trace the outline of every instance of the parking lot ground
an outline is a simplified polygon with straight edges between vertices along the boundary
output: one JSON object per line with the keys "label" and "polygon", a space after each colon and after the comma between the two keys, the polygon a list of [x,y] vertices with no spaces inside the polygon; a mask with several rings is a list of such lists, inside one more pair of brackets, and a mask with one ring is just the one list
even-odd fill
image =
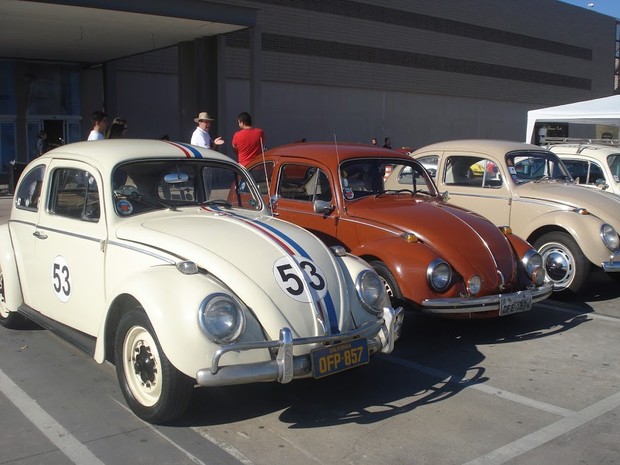
{"label": "parking lot ground", "polygon": [[[620,437],[620,426],[617,421],[620,410],[620,358],[617,348],[620,341],[620,321],[603,320],[548,308],[538,308],[533,312],[495,321],[448,322],[424,318],[410,323],[393,356],[382,357],[381,363],[319,382],[299,382],[286,387],[264,388],[250,394],[245,387],[230,388],[224,397],[215,399],[217,410],[206,406],[212,403],[204,391],[204,410],[199,406],[191,420],[199,431],[207,431],[259,464],[284,463],[278,455],[299,464],[380,463],[445,463],[452,464],[549,463],[565,455],[567,445],[590,463],[620,463],[620,446],[614,438]],[[234,391],[250,395],[258,402],[239,411]],[[583,463],[573,457],[564,463]],[[274,444],[266,456],[265,444]]]}
{"label": "parking lot ground", "polygon": [[[407,315],[403,335],[392,355],[378,357],[367,366],[320,380],[302,380],[287,385],[261,384],[198,390],[188,416],[173,425],[156,428],[137,419],[125,406],[111,364],[97,365],[91,358],[49,332],[35,327],[22,331],[0,330],[0,464],[20,465],[104,464],[130,463],[283,465],[412,464],[522,465],[529,464],[620,464],[620,292],[618,284],[603,273],[596,273],[587,292],[581,296],[551,300],[535,305],[533,311],[495,320],[453,321]],[[10,206],[10,200],[0,198],[0,219]]]}

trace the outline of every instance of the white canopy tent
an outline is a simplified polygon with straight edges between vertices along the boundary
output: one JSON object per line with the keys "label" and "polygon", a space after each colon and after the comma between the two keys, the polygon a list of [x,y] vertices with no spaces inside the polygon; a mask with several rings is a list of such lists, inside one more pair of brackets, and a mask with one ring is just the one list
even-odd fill
{"label": "white canopy tent", "polygon": [[552,107],[528,111],[527,127],[526,134],[526,143],[535,140],[534,130],[536,123],[566,123],[589,124],[596,124],[620,127],[620,94],[607,97]]}

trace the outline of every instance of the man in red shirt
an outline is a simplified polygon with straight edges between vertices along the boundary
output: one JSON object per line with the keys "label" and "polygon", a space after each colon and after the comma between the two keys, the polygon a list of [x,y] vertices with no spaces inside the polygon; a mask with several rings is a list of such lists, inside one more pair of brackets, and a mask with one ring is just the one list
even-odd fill
{"label": "man in red shirt", "polygon": [[245,166],[254,158],[262,154],[264,143],[264,133],[262,129],[253,127],[250,114],[246,112],[239,113],[237,120],[240,130],[233,135],[232,142],[232,146],[237,154],[239,163]]}

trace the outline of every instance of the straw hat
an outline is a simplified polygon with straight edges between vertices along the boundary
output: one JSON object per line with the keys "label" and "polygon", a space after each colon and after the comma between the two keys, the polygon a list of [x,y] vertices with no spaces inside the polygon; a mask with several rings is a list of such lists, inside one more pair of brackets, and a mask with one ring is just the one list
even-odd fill
{"label": "straw hat", "polygon": [[210,115],[206,112],[200,112],[197,118],[194,118],[194,121],[197,123],[202,120],[213,121],[213,119],[208,116]]}

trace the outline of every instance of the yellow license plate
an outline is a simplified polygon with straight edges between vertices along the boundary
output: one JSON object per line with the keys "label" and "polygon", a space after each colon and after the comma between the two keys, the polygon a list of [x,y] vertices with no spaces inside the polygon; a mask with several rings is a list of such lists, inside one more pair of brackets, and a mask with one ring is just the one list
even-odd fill
{"label": "yellow license plate", "polygon": [[317,349],[311,352],[312,364],[312,373],[315,378],[320,378],[368,363],[369,359],[368,345],[366,339],[358,339],[324,348]]}

